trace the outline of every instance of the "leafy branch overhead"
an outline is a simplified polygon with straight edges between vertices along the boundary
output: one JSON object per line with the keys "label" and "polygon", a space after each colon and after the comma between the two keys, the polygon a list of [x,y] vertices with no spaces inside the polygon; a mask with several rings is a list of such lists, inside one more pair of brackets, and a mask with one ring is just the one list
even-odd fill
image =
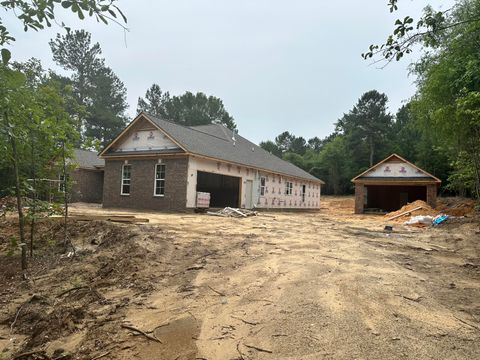
{"label": "leafy branch overhead", "polygon": [[[460,7],[461,2],[457,2],[453,7],[443,11],[435,10],[429,6],[425,8],[422,15],[416,20],[410,16],[395,21],[393,32],[387,38],[383,44],[373,44],[369,46],[368,51],[362,54],[363,59],[369,59],[373,58],[376,62],[385,61],[388,63],[394,60],[398,61],[402,59],[405,54],[411,53],[415,44],[419,44],[428,47],[437,48],[441,42],[442,38],[453,28],[466,24],[480,21],[480,15],[473,12],[467,17],[459,21],[454,21],[450,15]],[[389,0],[388,5],[391,13],[398,10],[398,0]]]}
{"label": "leafy branch overhead", "polygon": [[[56,12],[60,5],[64,9],[69,10],[78,16],[82,21],[86,16],[94,18],[96,21],[106,23],[113,22],[121,26],[125,29],[127,19],[120,9],[116,4],[116,0],[72,0],[68,1],[58,0],[39,0],[33,1],[15,0],[0,1],[0,6],[6,11],[12,13],[23,25],[24,31],[33,30],[38,31],[56,24],[63,27],[68,31],[71,29],[62,22],[61,24],[57,22]],[[0,17],[0,46],[11,44],[16,39],[10,33]],[[7,63],[10,58],[10,51],[5,48],[1,48],[2,62]]]}

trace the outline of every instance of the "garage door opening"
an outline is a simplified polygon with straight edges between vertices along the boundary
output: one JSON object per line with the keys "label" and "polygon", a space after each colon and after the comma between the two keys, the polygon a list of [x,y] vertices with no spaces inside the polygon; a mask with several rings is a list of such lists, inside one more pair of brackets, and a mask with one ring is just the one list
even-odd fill
{"label": "garage door opening", "polygon": [[366,209],[378,209],[389,212],[397,210],[406,204],[418,200],[427,201],[427,193],[426,186],[394,186],[390,185],[386,186],[376,185],[366,185]]}
{"label": "garage door opening", "polygon": [[227,207],[240,207],[239,201],[240,199],[240,178],[231,176],[210,173],[198,171],[197,174],[197,192],[206,192],[210,193],[210,207],[216,207],[220,208]]}

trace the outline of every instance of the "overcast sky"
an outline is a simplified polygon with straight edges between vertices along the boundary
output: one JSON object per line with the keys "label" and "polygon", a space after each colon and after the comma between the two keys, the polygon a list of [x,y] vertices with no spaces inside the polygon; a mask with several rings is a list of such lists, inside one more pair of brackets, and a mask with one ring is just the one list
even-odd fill
{"label": "overcast sky", "polygon": [[[92,33],[93,40],[100,43],[107,63],[125,84],[128,91],[129,115],[134,116],[138,99],[153,82],[173,94],[201,91],[221,98],[230,114],[235,118],[240,134],[255,142],[273,138],[285,130],[307,139],[315,136],[324,137],[331,133],[338,118],[350,109],[365,91],[376,89],[387,94],[390,101],[390,109],[393,113],[415,92],[414,77],[408,77],[407,66],[412,57],[381,70],[362,59],[360,55],[371,43],[383,41],[391,31],[396,18],[407,15],[417,15],[428,2],[423,0],[400,0],[401,11],[390,15],[386,0],[301,0],[295,1],[273,0],[169,0],[120,0],[119,5],[127,16],[129,32],[125,35],[121,28],[113,24],[107,26],[95,23],[93,19],[81,22],[71,15],[59,12],[60,19],[74,29],[84,28]],[[18,21],[2,12],[0,14],[17,40],[11,48],[14,60],[22,61],[32,57],[39,58],[46,68],[59,69],[52,61],[48,40],[63,29],[57,27],[36,33],[32,31],[24,33]],[[433,1],[446,4],[452,1]]]}

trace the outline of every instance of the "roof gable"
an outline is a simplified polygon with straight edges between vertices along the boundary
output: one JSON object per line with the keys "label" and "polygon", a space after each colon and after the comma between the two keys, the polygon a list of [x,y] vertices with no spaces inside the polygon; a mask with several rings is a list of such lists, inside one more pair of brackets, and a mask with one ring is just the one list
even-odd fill
{"label": "roof gable", "polygon": [[383,179],[394,179],[405,180],[409,179],[420,180],[429,180],[437,183],[441,183],[441,180],[410,162],[396,154],[393,154],[376,164],[352,179],[352,182],[368,179],[368,180]]}
{"label": "roof gable", "polygon": [[100,156],[115,154],[117,155],[126,153],[145,152],[165,153],[180,152],[184,151],[183,147],[172,139],[156,124],[146,117],[138,115],[107,147],[101,151]]}

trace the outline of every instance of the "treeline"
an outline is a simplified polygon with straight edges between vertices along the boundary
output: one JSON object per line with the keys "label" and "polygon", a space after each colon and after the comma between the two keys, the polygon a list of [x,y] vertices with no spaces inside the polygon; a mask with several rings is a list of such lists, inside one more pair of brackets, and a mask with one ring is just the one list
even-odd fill
{"label": "treeline", "polygon": [[387,96],[374,90],[363,94],[356,104],[336,122],[334,132],[329,136],[323,139],[316,137],[307,140],[302,137],[298,137],[288,132],[284,132],[276,137],[274,141],[267,141],[260,143],[261,147],[282,158],[291,162],[325,181],[325,192],[329,194],[346,194],[353,191],[353,187],[350,181],[353,177],[387,156],[391,153],[395,152],[408,158],[413,159],[412,146],[417,139],[412,132],[406,133],[413,125],[409,106],[403,106],[395,117],[387,112]]}
{"label": "treeline", "polygon": [[411,66],[412,74],[416,76],[417,92],[394,116],[386,112],[387,96],[374,90],[363,94],[355,105],[336,122],[334,132],[325,139],[314,138],[307,140],[285,132],[272,141],[261,142],[261,146],[326,181],[325,193],[344,194],[352,192],[351,178],[391,153],[395,152],[418,165],[442,180],[443,191],[480,198],[480,51],[478,45],[480,41],[480,0],[459,1],[450,12],[443,13],[442,27],[422,38],[423,55],[420,60]]}

